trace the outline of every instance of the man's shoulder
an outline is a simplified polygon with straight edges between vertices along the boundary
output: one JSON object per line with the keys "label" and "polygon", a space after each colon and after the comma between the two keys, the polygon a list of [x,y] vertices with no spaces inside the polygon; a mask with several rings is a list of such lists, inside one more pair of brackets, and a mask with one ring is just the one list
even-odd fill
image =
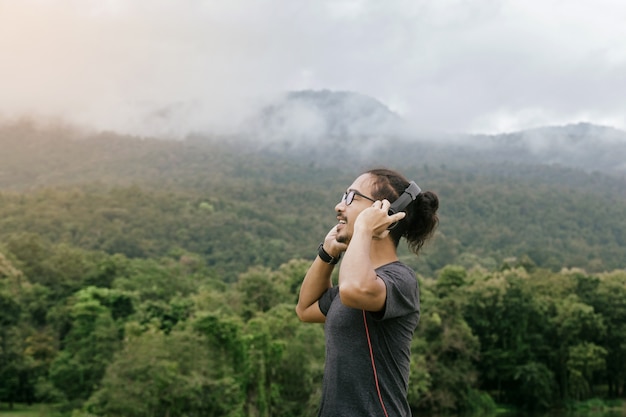
{"label": "man's shoulder", "polygon": [[396,275],[404,275],[408,276],[415,277],[415,273],[414,270],[404,263],[398,260],[387,264],[383,265],[376,269],[376,273],[380,275],[386,273]]}

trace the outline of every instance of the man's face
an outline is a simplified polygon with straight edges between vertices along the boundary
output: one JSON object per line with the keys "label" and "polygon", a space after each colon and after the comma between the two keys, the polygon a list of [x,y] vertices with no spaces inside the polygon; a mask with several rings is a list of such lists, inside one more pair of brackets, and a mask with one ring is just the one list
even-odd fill
{"label": "man's face", "polygon": [[345,192],[356,191],[351,202],[344,200],[340,201],[335,207],[339,223],[337,227],[337,242],[348,244],[353,234],[354,222],[360,213],[367,208],[372,206],[373,198],[371,193],[372,189],[373,179],[370,174],[361,174],[350,186]]}

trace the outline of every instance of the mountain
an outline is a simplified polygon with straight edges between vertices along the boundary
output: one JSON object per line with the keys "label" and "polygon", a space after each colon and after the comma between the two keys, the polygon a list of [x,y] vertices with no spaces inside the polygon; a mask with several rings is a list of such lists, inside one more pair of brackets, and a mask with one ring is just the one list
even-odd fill
{"label": "mountain", "polygon": [[378,165],[389,165],[441,197],[439,235],[423,258],[410,261],[419,272],[429,275],[446,264],[478,261],[492,268],[505,258],[529,256],[537,265],[557,269],[566,266],[598,271],[623,268],[626,251],[626,182],[623,177],[563,166],[506,161],[526,146],[522,137],[485,137],[480,144],[422,141],[412,138],[335,138],[336,144],[304,141],[301,148],[249,148],[244,137],[191,137],[183,141],[148,139],[103,132],[94,135],[65,127],[44,127],[25,121],[0,127],[0,243],[16,234],[33,233],[55,242],[134,257],[159,257],[187,250],[201,255],[209,266],[230,279],[254,265],[277,266],[293,258],[306,257],[336,220],[333,209],[345,187],[363,170]]}
{"label": "mountain", "polygon": [[566,166],[579,168],[589,172],[596,171],[614,174],[622,176],[626,174],[626,132],[609,127],[595,125],[588,123],[579,123],[562,126],[550,126],[506,134],[488,136],[480,135],[468,138],[466,148],[478,149],[491,159],[517,163]]}
{"label": "mountain", "polygon": [[410,123],[377,99],[354,92],[320,91],[306,90],[292,92],[266,106],[243,128],[238,136],[244,139],[251,150],[329,164],[345,163],[366,164],[423,163],[456,167],[469,167],[504,164],[555,165],[592,172],[596,171],[620,177],[626,176],[626,132],[610,127],[585,123],[543,127],[510,133],[490,135],[480,134],[426,134],[417,132]]}
{"label": "mountain", "polygon": [[[197,147],[220,144],[234,147],[240,152],[291,159],[299,163],[327,166],[366,167],[374,165],[406,166],[415,165],[444,166],[472,171],[491,172],[507,175],[514,174],[513,166],[558,166],[588,172],[598,172],[622,179],[626,177],[626,132],[610,127],[585,123],[544,127],[509,133],[492,135],[447,134],[443,135],[417,133],[408,122],[376,98],[354,92],[322,90],[292,91],[265,106],[241,128],[228,136],[197,133],[181,141],[162,141],[161,149],[168,148],[169,156],[162,156],[161,170],[166,173],[171,158],[183,158],[177,149],[184,153]],[[97,178],[102,175],[116,175],[133,176],[136,158],[148,158],[143,152],[152,152],[148,139],[114,134],[79,132],[67,126],[46,127],[42,130],[31,120],[0,126],[0,139],[2,147],[0,158],[0,184],[16,186],[21,183],[44,184],[59,175],[77,178]],[[73,141],[70,153],[75,155],[76,164],[66,165],[64,150],[58,144],[64,141]],[[28,137],[27,143],[21,144],[21,137]],[[107,169],[116,164],[117,170]]]}
{"label": "mountain", "polygon": [[406,130],[405,121],[377,99],[359,93],[324,90],[305,90],[288,93],[278,100],[263,107],[244,129],[245,134],[264,144],[287,143],[293,146],[304,145],[308,142],[323,142],[334,143],[335,141],[350,142],[354,140],[368,141],[374,138],[403,135]]}

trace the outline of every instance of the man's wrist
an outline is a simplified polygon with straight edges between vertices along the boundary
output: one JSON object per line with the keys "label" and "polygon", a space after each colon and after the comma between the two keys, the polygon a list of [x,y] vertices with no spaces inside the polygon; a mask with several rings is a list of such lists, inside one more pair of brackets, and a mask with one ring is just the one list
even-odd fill
{"label": "man's wrist", "polygon": [[340,254],[337,258],[331,255],[325,250],[323,246],[323,241],[318,247],[318,255],[322,261],[329,264],[334,265],[338,263],[341,257],[341,255]]}

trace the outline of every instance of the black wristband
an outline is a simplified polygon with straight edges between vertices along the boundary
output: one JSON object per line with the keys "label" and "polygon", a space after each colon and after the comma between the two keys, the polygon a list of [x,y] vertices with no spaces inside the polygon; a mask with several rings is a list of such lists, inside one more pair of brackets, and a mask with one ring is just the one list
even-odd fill
{"label": "black wristband", "polygon": [[319,244],[318,251],[318,255],[322,261],[329,264],[334,265],[338,263],[341,257],[341,254],[340,256],[336,258],[332,256],[325,251],[323,247],[323,242]]}

